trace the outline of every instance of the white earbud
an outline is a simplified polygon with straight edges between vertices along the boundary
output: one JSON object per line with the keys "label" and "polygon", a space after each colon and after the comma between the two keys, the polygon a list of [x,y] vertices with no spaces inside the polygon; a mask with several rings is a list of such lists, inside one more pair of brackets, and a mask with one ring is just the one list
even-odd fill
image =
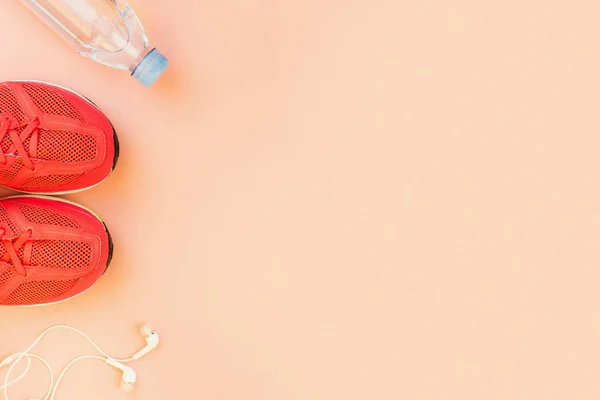
{"label": "white earbud", "polygon": [[131,392],[133,389],[137,379],[137,376],[135,372],[132,368],[117,361],[110,358],[106,360],[106,363],[122,371],[122,379],[120,385],[121,389],[127,392]]}
{"label": "white earbud", "polygon": [[145,347],[136,353],[130,358],[136,360],[144,356],[153,350],[158,346],[159,342],[159,336],[157,332],[147,325],[143,325],[140,329],[141,334],[144,336],[147,344]]}

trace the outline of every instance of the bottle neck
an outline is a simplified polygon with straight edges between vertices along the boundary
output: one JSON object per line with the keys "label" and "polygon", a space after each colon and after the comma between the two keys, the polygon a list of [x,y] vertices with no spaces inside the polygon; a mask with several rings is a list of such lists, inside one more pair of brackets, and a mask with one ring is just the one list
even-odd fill
{"label": "bottle neck", "polygon": [[145,48],[139,56],[135,58],[135,60],[129,67],[129,72],[133,74],[137,68],[141,66],[142,62],[146,59],[149,54],[155,50],[155,48],[151,46]]}

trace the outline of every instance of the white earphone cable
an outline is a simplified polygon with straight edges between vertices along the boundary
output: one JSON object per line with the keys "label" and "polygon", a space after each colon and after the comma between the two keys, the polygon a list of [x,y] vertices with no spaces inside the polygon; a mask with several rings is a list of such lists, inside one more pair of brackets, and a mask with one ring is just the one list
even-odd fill
{"label": "white earphone cable", "polygon": [[40,334],[36,340],[32,344],[29,348],[25,350],[22,354],[27,354],[49,333],[54,330],[63,329],[72,331],[78,334],[84,338],[102,355],[107,358],[110,358],[120,362],[129,362],[135,360],[132,358],[118,359],[111,357],[105,352],[86,334],[80,330],[70,326],[64,325],[57,325],[48,328]]}
{"label": "white earphone cable", "polygon": [[0,386],[0,389],[3,389],[14,384],[18,382],[24,378],[28,372],[31,366],[31,358],[27,356],[27,365],[25,369],[20,376],[14,379],[13,381],[9,382],[5,381],[4,385]]}
{"label": "white earphone cable", "polygon": [[[0,387],[4,393],[4,400],[9,400],[7,391],[8,387],[22,380],[30,370],[31,364],[31,358],[37,359],[43,363],[49,371],[50,379],[50,386],[48,391],[43,400],[54,400],[58,386],[69,368],[77,362],[86,359],[94,359],[102,361],[109,359],[123,363],[131,362],[136,359],[133,357],[118,359],[112,358],[97,345],[90,337],[80,330],[66,325],[58,325],[47,328],[37,338],[25,351],[11,355],[16,358],[10,362],[10,366],[5,377],[4,385]],[[60,329],[69,330],[78,334],[87,340],[102,357],[98,356],[81,356],[71,361],[62,371],[55,383],[51,366],[45,359],[37,355],[30,353],[34,347],[38,345],[41,340],[48,334],[53,331]],[[11,374],[16,366],[23,358],[27,358],[27,366],[25,370],[20,376],[9,382]]]}
{"label": "white earphone cable", "polygon": [[[51,394],[54,378],[52,369],[48,362],[44,358],[34,354],[15,353],[14,355],[19,355],[20,357],[11,363],[10,367],[6,375],[4,385],[0,389],[3,389],[4,399],[8,400],[8,387],[22,380],[26,375],[30,369],[31,365],[31,358],[37,359],[44,364],[49,373],[50,380],[51,384],[43,400],[48,400]],[[23,373],[18,377],[9,383],[8,381],[11,373],[14,368],[19,362],[23,358],[27,358],[27,366]]]}
{"label": "white earphone cable", "polygon": [[102,361],[105,361],[105,359],[99,356],[80,356],[67,364],[49,390],[51,391],[50,400],[54,400],[58,388],[68,369],[76,363],[82,360],[89,359],[94,359]]}

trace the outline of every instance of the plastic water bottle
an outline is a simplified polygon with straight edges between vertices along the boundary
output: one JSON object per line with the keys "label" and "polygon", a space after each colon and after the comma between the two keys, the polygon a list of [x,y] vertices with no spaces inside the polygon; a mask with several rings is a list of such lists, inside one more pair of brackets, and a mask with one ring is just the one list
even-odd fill
{"label": "plastic water bottle", "polygon": [[168,66],[168,61],[157,49],[150,45],[146,34],[139,19],[129,4],[127,0],[20,0],[25,4],[37,15],[67,41],[81,54],[103,64],[116,68],[130,71],[131,75],[144,85],[149,86],[153,84]]}

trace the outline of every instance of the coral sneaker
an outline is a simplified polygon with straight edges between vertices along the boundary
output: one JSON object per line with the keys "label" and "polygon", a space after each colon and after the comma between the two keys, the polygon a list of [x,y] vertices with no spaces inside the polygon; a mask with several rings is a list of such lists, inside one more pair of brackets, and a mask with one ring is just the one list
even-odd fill
{"label": "coral sneaker", "polygon": [[0,82],[0,184],[15,190],[31,193],[52,194],[63,194],[78,191],[92,187],[104,180],[114,168],[119,154],[118,140],[112,124],[102,112],[91,102],[82,96],[66,89],[45,83],[26,81]]}
{"label": "coral sneaker", "polygon": [[16,196],[0,200],[0,305],[24,306],[57,303],[78,295],[92,286],[102,275],[108,267],[112,257],[112,241],[104,223],[90,211],[82,207],[60,199],[32,196]]}

